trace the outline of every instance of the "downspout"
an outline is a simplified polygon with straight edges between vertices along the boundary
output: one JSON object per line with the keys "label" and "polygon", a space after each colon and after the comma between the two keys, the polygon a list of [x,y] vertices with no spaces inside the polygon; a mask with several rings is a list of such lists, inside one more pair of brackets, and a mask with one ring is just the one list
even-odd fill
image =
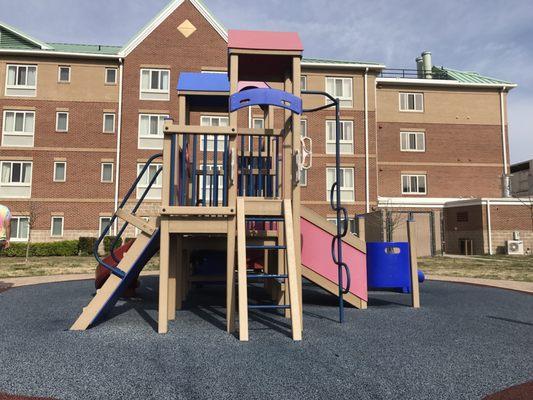
{"label": "downspout", "polygon": [[488,239],[489,255],[493,255],[492,236],[491,218],[491,214],[490,201],[489,199],[486,200],[487,212],[487,221]]}
{"label": "downspout", "polygon": [[503,167],[503,171],[504,181],[507,174],[507,149],[506,132],[505,127],[506,123],[505,114],[504,95],[506,88],[505,85],[500,92],[500,102],[501,124],[502,143],[503,153],[503,159],[504,163]]}
{"label": "downspout", "polygon": [[370,182],[369,173],[369,134],[368,111],[368,69],[366,67],[364,77],[364,114],[365,126],[364,124],[365,134],[365,207],[366,213],[370,213],[370,195],[369,180]]}
{"label": "downspout", "polygon": [[[123,90],[123,60],[121,57],[119,60],[119,90],[118,109],[117,130],[116,153],[115,184],[115,188],[114,205],[116,211],[119,205],[120,169],[121,147],[122,116]],[[114,229],[117,233],[118,222],[116,219]]]}

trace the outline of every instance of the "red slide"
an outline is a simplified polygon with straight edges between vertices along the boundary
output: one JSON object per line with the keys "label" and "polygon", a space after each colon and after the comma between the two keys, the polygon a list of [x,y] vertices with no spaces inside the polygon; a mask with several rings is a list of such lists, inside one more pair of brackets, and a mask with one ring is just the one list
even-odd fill
{"label": "red slide", "polygon": [[[104,284],[110,275],[112,273],[100,263],[96,268],[95,281],[95,288],[100,289]],[[114,250],[115,257],[120,261],[123,257],[126,252],[127,252],[134,242],[134,240],[131,240]],[[124,297],[130,297],[135,294],[135,290],[138,286],[138,282],[137,279],[132,282],[132,284],[124,293]],[[115,267],[119,264],[115,261],[111,255],[110,255],[103,259],[106,264]]]}

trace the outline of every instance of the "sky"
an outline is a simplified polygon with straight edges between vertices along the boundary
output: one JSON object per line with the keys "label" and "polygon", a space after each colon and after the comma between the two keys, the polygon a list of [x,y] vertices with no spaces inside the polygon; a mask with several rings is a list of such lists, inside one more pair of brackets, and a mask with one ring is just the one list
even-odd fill
{"label": "sky", "polygon": [[[225,28],[291,31],[298,31],[304,44],[306,57],[310,57],[379,62],[390,68],[415,68],[415,58],[424,50],[432,51],[434,64],[467,71],[475,71],[485,75],[517,83],[518,87],[509,94],[509,126],[511,161],[516,162],[533,158],[533,0],[527,0],[384,0],[203,0]],[[167,0],[25,0],[23,8],[17,0],[0,0],[0,20],[9,24],[43,41],[119,45],[123,45],[143,26],[167,4]]]}

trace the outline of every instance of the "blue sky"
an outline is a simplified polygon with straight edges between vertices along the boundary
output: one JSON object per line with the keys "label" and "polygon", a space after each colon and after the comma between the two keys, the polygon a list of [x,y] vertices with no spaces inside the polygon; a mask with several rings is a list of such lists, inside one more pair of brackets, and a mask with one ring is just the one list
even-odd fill
{"label": "blue sky", "polygon": [[[432,51],[435,64],[457,69],[470,70],[517,83],[519,87],[511,92],[509,99],[511,160],[515,162],[533,158],[533,2],[529,0],[449,0],[445,1],[421,0],[298,0],[203,0],[227,28],[285,30],[298,31],[303,39],[306,56],[383,62],[390,68],[414,68],[414,58],[423,50]],[[23,8],[17,0],[0,0],[0,19],[44,41],[73,42],[122,45],[166,4],[168,0],[25,0]]]}

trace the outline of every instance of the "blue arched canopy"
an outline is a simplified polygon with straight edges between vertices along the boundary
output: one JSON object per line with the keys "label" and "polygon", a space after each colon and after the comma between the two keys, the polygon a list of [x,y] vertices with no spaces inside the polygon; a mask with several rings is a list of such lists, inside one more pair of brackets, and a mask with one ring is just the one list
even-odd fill
{"label": "blue arched canopy", "polygon": [[283,108],[294,112],[298,114],[302,113],[302,99],[282,90],[267,88],[257,88],[242,91],[230,96],[230,113],[246,107],[256,105],[262,106],[265,105],[270,105]]}

